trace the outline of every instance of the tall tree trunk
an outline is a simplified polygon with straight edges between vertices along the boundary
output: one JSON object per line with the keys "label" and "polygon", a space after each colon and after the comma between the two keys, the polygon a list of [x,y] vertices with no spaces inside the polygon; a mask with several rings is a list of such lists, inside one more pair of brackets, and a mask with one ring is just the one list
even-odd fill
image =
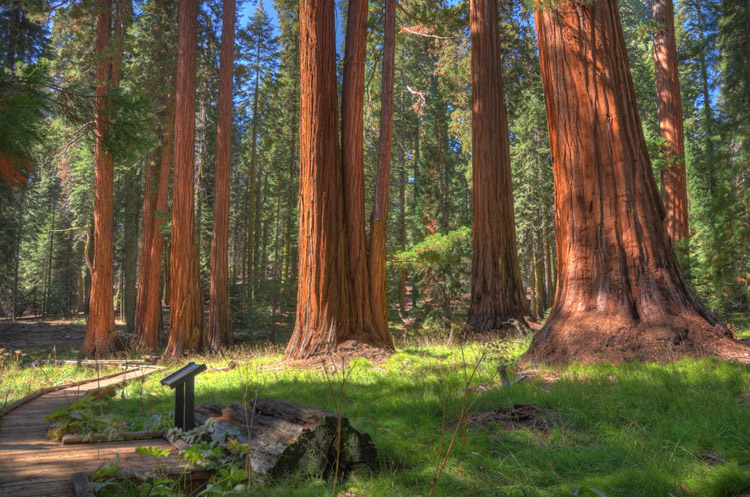
{"label": "tall tree trunk", "polygon": [[501,56],[497,3],[493,0],[471,0],[471,30],[473,173],[473,249],[471,288],[471,301],[468,314],[468,323],[476,331],[496,330],[508,327],[513,320],[525,325],[524,314],[528,314],[517,256],[510,161],[509,132],[502,87]]}
{"label": "tall tree trunk", "polygon": [[528,253],[528,263],[529,279],[530,301],[530,311],[533,316],[537,316],[538,304],[537,286],[534,259],[534,252],[533,248],[534,244],[533,239],[533,230],[530,234],[531,241]]}
{"label": "tall tree trunk", "polygon": [[[248,206],[247,239],[245,266],[246,278],[245,282],[246,298],[249,314],[252,320],[252,313],[254,297],[253,292],[253,284],[255,280],[255,275],[254,271],[255,265],[255,247],[257,242],[256,223],[256,217],[258,214],[256,208],[258,198],[257,163],[257,142],[259,118],[258,114],[259,86],[260,68],[256,69],[254,86],[253,101],[253,115],[251,129],[251,151]],[[260,40],[258,40],[256,60],[259,60],[260,54]]]}
{"label": "tall tree trunk", "polygon": [[[287,180],[288,184],[287,189],[286,214],[284,244],[284,267],[282,277],[282,286],[280,293],[286,297],[290,287],[290,282],[292,279],[292,266],[297,257],[297,251],[293,249],[293,216],[297,215],[296,205],[297,197],[295,189],[291,188],[296,174],[297,153],[290,153],[287,168]],[[297,145],[297,130],[296,126],[290,126],[291,137],[289,143]],[[295,123],[298,120],[294,119]]]}
{"label": "tall tree trunk", "polygon": [[383,65],[379,143],[379,152],[375,190],[375,201],[371,218],[370,241],[368,260],[370,295],[374,329],[392,349],[394,345],[388,327],[388,318],[386,284],[386,223],[389,211],[388,206],[391,164],[393,124],[393,97],[395,54],[395,0],[385,0],[385,30],[383,56]]}
{"label": "tall tree trunk", "polygon": [[710,83],[708,75],[708,63],[706,53],[706,49],[705,30],[703,24],[703,18],[700,2],[697,2],[691,7],[695,9],[698,23],[698,35],[700,46],[699,55],[698,53],[701,78],[701,88],[704,100],[703,103],[703,110],[704,114],[707,152],[708,157],[713,157],[713,116],[710,92]]}
{"label": "tall tree trunk", "polygon": [[253,255],[254,267],[253,271],[256,276],[253,282],[253,294],[257,295],[265,278],[265,270],[266,256],[265,258],[266,242],[267,224],[263,223],[263,218],[261,214],[261,208],[265,201],[266,189],[268,181],[268,173],[259,169],[260,179],[257,183],[255,195],[255,223],[254,227],[255,233],[255,241],[253,249]]}
{"label": "tall tree trunk", "polygon": [[108,104],[109,86],[115,86],[115,82],[111,80],[112,60],[111,51],[111,0],[99,0],[96,39],[96,49],[99,59],[97,63],[96,82],[95,131],[95,147],[94,252],[91,291],[86,333],[82,350],[83,354],[101,356],[115,352],[119,347],[114,334],[115,329],[113,301],[113,175],[113,158],[105,144],[108,128],[108,116],[112,111]]}
{"label": "tall tree trunk", "polygon": [[338,123],[335,54],[335,25],[333,0],[303,0],[300,4],[300,199],[298,289],[295,327],[285,353],[288,358],[304,358],[333,351],[337,345],[353,335],[354,327],[342,194],[342,171],[337,129]]}
{"label": "tall tree trunk", "polygon": [[534,266],[536,285],[537,305],[535,317],[540,320],[543,316],[544,312],[547,308],[547,300],[544,283],[544,263],[543,238],[539,232],[537,232],[533,244],[534,262]]}
{"label": "tall tree trunk", "polygon": [[122,298],[123,302],[123,312],[127,332],[133,332],[137,299],[137,287],[138,241],[138,233],[140,213],[140,202],[133,201],[138,197],[139,173],[135,168],[131,168],[126,174],[126,182],[124,193],[127,197],[124,209],[124,222],[123,259],[122,264],[124,281]]}
{"label": "tall tree trunk", "polygon": [[672,0],[654,0],[652,6],[653,18],[658,25],[654,34],[654,53],[657,107],[660,134],[665,141],[664,151],[668,166],[662,173],[662,200],[665,206],[667,231],[675,246],[683,246],[686,253],[689,239],[687,185],[684,152],[683,120],[676,47],[673,5]]}
{"label": "tall tree trunk", "polygon": [[211,249],[211,267],[208,335],[211,348],[215,351],[232,344],[232,336],[229,297],[228,266],[228,243],[231,149],[232,103],[233,61],[235,17],[235,0],[224,0],[220,67],[215,178],[215,188],[213,234]]}
{"label": "tall tree trunk", "polygon": [[203,344],[203,313],[199,279],[195,226],[194,197],[195,151],[196,59],[198,0],[180,0],[178,15],[178,55],[175,126],[172,232],[170,270],[170,334],[165,356],[174,356],[189,351],[199,350]]}
{"label": "tall tree trunk", "polygon": [[554,257],[552,245],[552,236],[546,232],[544,242],[545,265],[546,269],[546,292],[548,304],[548,307],[552,307],[554,304],[555,287],[554,264]]}
{"label": "tall tree trunk", "polygon": [[17,319],[17,307],[18,285],[20,250],[20,236],[18,235],[18,231],[16,231],[16,237],[14,249],[14,274],[13,281],[12,298],[11,321],[15,323]]}
{"label": "tall tree trunk", "polygon": [[55,219],[57,202],[53,202],[52,207],[52,217],[51,226],[49,234],[48,250],[48,254],[44,280],[43,302],[42,309],[42,318],[46,317],[49,313],[49,298],[52,274],[53,245],[54,241]]}
{"label": "tall tree trunk", "polygon": [[681,355],[717,354],[723,357],[743,358],[749,350],[732,340],[730,331],[694,297],[682,276],[664,222],[664,210],[654,178],[637,109],[624,38],[615,0],[596,0],[592,3],[572,2],[535,12],[555,184],[555,219],[559,278],[555,304],[543,329],[535,337],[524,359],[556,362],[579,361],[670,360]]}
{"label": "tall tree trunk", "polygon": [[369,295],[369,286],[365,224],[364,179],[363,122],[365,55],[367,32],[368,0],[349,0],[342,87],[341,120],[341,144],[343,180],[344,212],[348,249],[349,266],[352,289],[351,299],[355,310],[353,326],[357,329],[370,331],[375,327]]}
{"label": "tall tree trunk", "polygon": [[[399,189],[399,207],[398,230],[399,237],[398,244],[400,250],[404,251],[406,247],[407,241],[406,218],[407,214],[406,197],[406,187],[407,179],[405,147],[403,145],[403,141],[399,140],[400,150]],[[401,319],[406,318],[406,287],[407,273],[404,267],[398,268],[398,299]],[[400,114],[403,115],[404,111],[404,98],[402,93],[400,99]]]}
{"label": "tall tree trunk", "polygon": [[166,218],[166,213],[172,157],[175,109],[173,95],[168,95],[167,118],[163,130],[158,165],[155,158],[147,166],[144,190],[142,237],[138,291],[135,320],[135,333],[140,337],[138,346],[151,350],[159,348],[159,334],[162,327],[160,286],[161,278],[164,237],[161,226]]}

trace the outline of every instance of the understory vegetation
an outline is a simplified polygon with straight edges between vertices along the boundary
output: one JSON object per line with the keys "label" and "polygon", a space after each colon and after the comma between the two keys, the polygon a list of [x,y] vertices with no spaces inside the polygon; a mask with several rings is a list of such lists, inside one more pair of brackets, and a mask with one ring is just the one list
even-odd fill
{"label": "understory vegetation", "polygon": [[[469,413],[437,486],[436,496],[505,495],[549,496],[583,487],[597,489],[610,497],[642,495],[705,496],[740,496],[750,488],[750,431],[750,380],[746,366],[712,359],[686,359],[671,364],[573,365],[563,368],[528,369],[514,363],[529,342],[508,339],[449,346],[438,340],[421,337],[399,341],[398,352],[378,365],[361,358],[351,365],[345,387],[343,413],[355,427],[370,434],[377,445],[380,469],[376,474],[363,467],[338,483],[338,492],[359,495],[427,495],[436,468],[441,435],[442,414],[445,406],[447,440],[457,425],[466,379],[483,355],[469,390]],[[191,360],[215,367],[236,364],[230,371],[207,371],[196,378],[196,404],[211,402],[226,405],[259,395],[335,410],[330,388],[331,370],[280,368],[281,349],[240,346],[220,355],[196,356],[168,364],[165,374]],[[81,432],[103,432],[115,426],[124,431],[167,429],[173,418],[173,392],[159,383],[163,375],[157,373],[101,401],[87,400],[72,407]],[[222,464],[214,496],[240,483],[241,495],[296,496],[332,495],[332,480],[298,475],[254,487],[241,479],[242,464]],[[157,495],[166,488],[175,491],[166,478],[137,487],[131,484],[106,485],[107,495]],[[46,374],[23,363],[6,365],[1,390]],[[529,379],[503,388],[496,368],[510,363],[509,371],[529,373]],[[82,368],[46,367],[43,371],[58,378],[90,372]],[[748,335],[747,320],[736,318],[738,336]],[[159,457],[144,449],[144,457]],[[210,452],[214,448],[197,445]]]}

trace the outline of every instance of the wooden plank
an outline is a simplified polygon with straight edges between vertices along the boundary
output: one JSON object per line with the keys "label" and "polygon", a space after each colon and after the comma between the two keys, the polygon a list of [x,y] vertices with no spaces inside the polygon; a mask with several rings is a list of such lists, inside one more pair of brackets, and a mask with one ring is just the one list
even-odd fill
{"label": "wooden plank", "polygon": [[109,378],[128,373],[117,372],[99,378],[89,379],[45,388],[38,390],[27,396],[3,408],[0,412],[0,417],[2,417],[6,414],[31,401],[45,394],[61,390],[64,390],[83,385],[91,382],[100,381]]}
{"label": "wooden plank", "polygon": [[108,442],[78,445],[75,450],[45,438],[50,424],[43,419],[56,408],[71,404],[80,397],[140,379],[159,370],[158,368],[143,368],[138,370],[124,371],[101,377],[45,389],[21,400],[3,411],[5,415],[0,430],[0,495],[27,496],[73,496],[71,478],[74,472],[93,471],[103,463],[111,461],[119,454],[123,470],[140,469],[148,470],[158,465],[183,468],[188,466],[175,451],[166,458],[161,458],[157,461],[152,458],[138,456],[135,449],[139,446],[151,446],[165,448],[174,448],[165,439],[138,440],[112,443]]}

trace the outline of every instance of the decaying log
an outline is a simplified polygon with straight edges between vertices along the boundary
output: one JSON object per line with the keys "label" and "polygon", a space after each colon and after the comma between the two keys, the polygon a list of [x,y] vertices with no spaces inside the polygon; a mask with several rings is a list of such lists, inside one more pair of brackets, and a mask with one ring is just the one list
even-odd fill
{"label": "decaying log", "polygon": [[159,438],[163,437],[164,433],[163,431],[140,431],[138,432],[122,432],[113,437],[102,433],[82,434],[67,434],[62,437],[61,441],[64,445],[90,443],[120,441],[127,440],[148,439]]}
{"label": "decaying log", "polygon": [[[257,398],[254,411],[251,403],[246,410],[242,405],[234,404],[227,408],[214,404],[204,404],[195,408],[196,422],[203,423],[210,418],[214,423],[213,439],[223,439],[225,434],[233,436],[241,443],[248,443],[249,425],[252,429],[249,446],[250,468],[260,477],[277,477],[298,471],[311,475],[327,475],[335,467],[338,417],[332,412],[271,398]],[[341,418],[340,473],[345,473],[357,464],[364,464],[375,470],[377,466],[377,455],[376,448],[369,435],[353,428],[347,418]]]}

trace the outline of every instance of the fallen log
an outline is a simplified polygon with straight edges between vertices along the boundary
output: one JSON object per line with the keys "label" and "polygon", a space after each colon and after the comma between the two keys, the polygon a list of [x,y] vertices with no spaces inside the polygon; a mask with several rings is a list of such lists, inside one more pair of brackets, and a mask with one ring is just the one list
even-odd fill
{"label": "fallen log", "polygon": [[67,434],[62,437],[61,441],[63,445],[104,442],[109,442],[129,440],[163,438],[164,431],[140,431],[138,432],[120,432],[113,436],[100,433],[80,434]]}
{"label": "fallen log", "polygon": [[[271,398],[257,398],[254,407],[251,403],[247,408],[236,403],[226,408],[216,404],[204,404],[195,408],[196,421],[201,424],[210,419],[214,424],[213,439],[222,440],[231,437],[242,443],[249,443],[249,466],[260,479],[280,477],[298,471],[304,474],[326,476],[335,468],[337,452],[336,443],[340,420],[333,412]],[[353,428],[347,418],[341,418],[341,441],[339,453],[339,473],[346,473],[357,465],[364,464],[376,471],[377,465],[377,450],[369,435]],[[251,426],[253,431],[248,438]]]}

